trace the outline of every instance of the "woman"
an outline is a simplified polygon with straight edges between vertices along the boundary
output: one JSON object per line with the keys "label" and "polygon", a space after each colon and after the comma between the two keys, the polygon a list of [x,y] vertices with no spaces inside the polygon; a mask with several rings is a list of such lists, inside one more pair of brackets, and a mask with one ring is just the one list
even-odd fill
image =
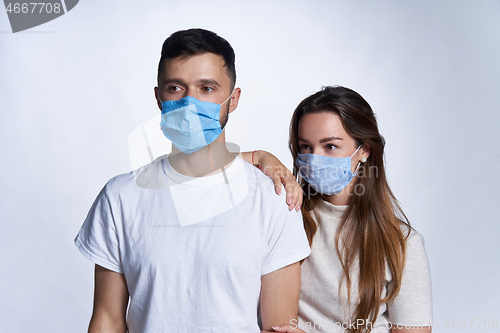
{"label": "woman", "polygon": [[[343,87],[327,87],[303,100],[296,109],[291,120],[289,147],[296,165],[294,175],[298,176],[303,190],[303,202],[302,210],[305,227],[313,253],[302,263],[302,279],[298,321],[272,329],[279,332],[309,332],[431,332],[432,317],[430,275],[422,237],[413,230],[387,183],[384,167],[383,155],[385,142],[379,132],[375,116],[370,106],[358,93]],[[253,162],[262,168],[276,168],[278,162],[268,153],[258,152]]]}

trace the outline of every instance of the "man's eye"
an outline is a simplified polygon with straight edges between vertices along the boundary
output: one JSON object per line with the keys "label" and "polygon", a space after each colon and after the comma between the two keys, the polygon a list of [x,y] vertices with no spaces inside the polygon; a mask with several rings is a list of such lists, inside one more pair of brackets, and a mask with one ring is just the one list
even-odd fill
{"label": "man's eye", "polygon": [[214,90],[212,87],[211,87],[205,86],[207,87],[202,87],[202,90],[205,92],[210,92]]}
{"label": "man's eye", "polygon": [[169,92],[177,92],[181,90],[182,89],[178,86],[171,86],[168,88]]}

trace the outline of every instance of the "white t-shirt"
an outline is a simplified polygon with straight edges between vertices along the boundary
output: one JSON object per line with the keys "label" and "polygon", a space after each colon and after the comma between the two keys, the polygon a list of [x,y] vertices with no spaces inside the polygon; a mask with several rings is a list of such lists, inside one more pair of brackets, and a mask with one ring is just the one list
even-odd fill
{"label": "white t-shirt", "polygon": [[284,195],[275,195],[272,181],[258,169],[238,158],[223,172],[205,177],[188,177],[178,173],[170,166],[166,155],[135,171],[115,177],[108,182],[96,199],[75,241],[82,254],[95,263],[108,269],[124,274],[131,299],[127,317],[128,332],[259,332],[257,313],[262,276],[305,258],[310,252],[300,212],[288,211]]}
{"label": "white t-shirt", "polygon": [[[352,328],[357,323],[351,321],[352,314],[359,302],[357,297],[358,287],[359,267],[356,263],[351,273],[351,303],[347,303],[347,291],[343,282],[342,287],[341,298],[339,298],[339,286],[343,270],[336,251],[335,238],[343,214],[348,206],[336,206],[324,200],[320,200],[312,213],[314,220],[318,222],[318,229],[313,239],[312,247],[312,253],[303,263],[301,267],[301,290],[299,306],[299,317],[298,326],[309,333],[316,332],[344,332],[348,325]],[[395,300],[389,304],[385,303],[381,304],[376,322],[371,323],[373,328],[372,333],[390,332],[391,324],[418,328],[418,326],[432,326],[432,304],[430,272],[422,236],[416,232],[412,230],[407,240],[406,259],[403,275],[401,289]],[[392,287],[392,275],[387,268],[385,279],[386,283],[383,290],[383,297],[387,295],[387,290]]]}

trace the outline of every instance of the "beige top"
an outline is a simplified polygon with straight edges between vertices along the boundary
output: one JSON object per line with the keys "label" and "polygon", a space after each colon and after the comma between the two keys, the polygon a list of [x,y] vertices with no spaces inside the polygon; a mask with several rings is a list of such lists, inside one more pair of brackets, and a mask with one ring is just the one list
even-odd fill
{"label": "beige top", "polygon": [[[336,251],[335,236],[343,214],[348,206],[336,206],[322,199],[311,214],[316,222],[320,221],[317,232],[314,237],[311,249],[313,253],[302,263],[302,278],[299,308],[299,327],[307,332],[344,332],[348,326],[357,324],[350,321],[353,312],[358,303],[357,296],[358,269],[356,264],[351,275],[351,303],[347,304],[347,289],[343,282],[342,295],[339,299],[339,286],[342,274],[342,267]],[[407,251],[406,264],[404,269],[401,290],[394,302],[381,304],[378,317],[373,325],[373,333],[390,332],[391,325],[426,326],[432,326],[432,304],[430,272],[422,236],[416,232],[412,230],[407,242]],[[386,284],[383,290],[383,297],[387,292],[387,288],[391,288],[392,276],[388,269],[386,275]]]}

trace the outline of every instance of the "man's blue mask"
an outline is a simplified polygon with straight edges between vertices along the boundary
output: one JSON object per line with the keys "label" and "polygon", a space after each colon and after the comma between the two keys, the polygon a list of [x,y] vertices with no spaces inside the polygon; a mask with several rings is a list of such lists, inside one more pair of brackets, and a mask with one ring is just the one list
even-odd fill
{"label": "man's blue mask", "polygon": [[161,103],[162,108],[161,121],[160,126],[165,136],[182,152],[186,154],[190,154],[199,150],[215,141],[223,131],[219,120],[221,106],[227,102],[231,97],[233,93],[232,92],[228,99],[220,105],[215,103],[200,101],[194,97],[188,96],[175,101],[165,101]]}
{"label": "man's blue mask", "polygon": [[350,157],[341,158],[325,156],[314,154],[298,154],[295,164],[299,169],[300,176],[309,183],[313,189],[322,194],[329,195],[336,194],[343,190],[350,182],[356,174],[357,168],[354,174],[351,170],[351,159],[362,146],[361,144]]}

